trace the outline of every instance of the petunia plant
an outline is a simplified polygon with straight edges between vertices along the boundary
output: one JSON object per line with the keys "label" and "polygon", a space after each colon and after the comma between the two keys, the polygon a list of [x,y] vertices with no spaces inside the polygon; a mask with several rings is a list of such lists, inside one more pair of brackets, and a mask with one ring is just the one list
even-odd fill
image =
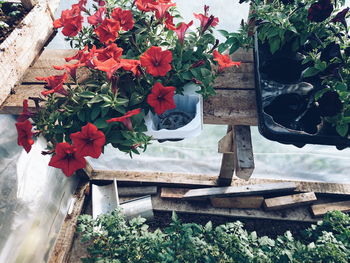
{"label": "petunia plant", "polygon": [[23,103],[23,110],[16,125],[19,134],[18,142],[28,153],[33,143],[33,136],[42,135],[48,140],[48,147],[44,153],[53,155],[49,165],[61,169],[69,177],[77,170],[85,167],[86,162],[85,157],[98,158],[103,152],[104,146],[109,144],[123,152],[139,154],[140,150],[146,150],[151,138],[144,133],[146,129],[144,117],[150,111],[159,115],[170,109],[175,108],[174,95],[183,93],[185,84],[192,82],[198,85],[198,92],[205,98],[214,94],[213,82],[218,73],[231,66],[239,66],[239,62],[233,62],[228,55],[217,52],[218,42],[213,34],[213,29],[219,24],[219,18],[209,14],[209,7],[205,5],[203,13],[195,13],[192,21],[183,22],[175,4],[168,0],[95,0],[87,8],[87,0],[81,0],[69,9],[63,11],[60,18],[54,21],[54,27],[59,28],[72,47],[78,51],[70,57],[65,58],[66,64],[52,66],[59,73],[49,76],[38,76],[37,80],[46,81],[43,91],[36,97],[29,98],[36,104],[36,110],[29,110],[27,99]]}

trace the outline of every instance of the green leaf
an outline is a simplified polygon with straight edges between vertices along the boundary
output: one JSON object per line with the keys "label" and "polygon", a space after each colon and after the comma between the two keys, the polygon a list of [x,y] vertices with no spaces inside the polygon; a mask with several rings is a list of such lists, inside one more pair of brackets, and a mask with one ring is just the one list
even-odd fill
{"label": "green leaf", "polygon": [[93,92],[87,91],[83,91],[85,92],[81,92],[79,95],[80,97],[87,98],[93,98],[97,95]]}
{"label": "green leaf", "polygon": [[269,40],[270,50],[273,55],[276,51],[278,51],[281,45],[281,41],[279,37],[274,37]]}
{"label": "green leaf", "polygon": [[101,118],[97,119],[93,124],[99,129],[102,129],[108,127],[108,124],[105,119]]}
{"label": "green leaf", "polygon": [[305,70],[304,70],[302,74],[304,78],[309,77],[311,77],[316,75],[321,71],[313,67],[310,67],[308,68]]}
{"label": "green leaf", "polygon": [[336,127],[336,131],[337,131],[339,135],[344,137],[348,134],[349,128],[348,124],[338,124]]}
{"label": "green leaf", "polygon": [[229,32],[225,30],[217,30],[219,33],[225,37],[227,37],[229,34]]}
{"label": "green leaf", "polygon": [[85,111],[83,110],[79,110],[81,111],[78,111],[77,115],[79,120],[83,122],[85,122],[86,118],[85,115]]}
{"label": "green leaf", "polygon": [[91,121],[94,121],[100,113],[101,111],[100,107],[97,107],[93,108],[90,115]]}

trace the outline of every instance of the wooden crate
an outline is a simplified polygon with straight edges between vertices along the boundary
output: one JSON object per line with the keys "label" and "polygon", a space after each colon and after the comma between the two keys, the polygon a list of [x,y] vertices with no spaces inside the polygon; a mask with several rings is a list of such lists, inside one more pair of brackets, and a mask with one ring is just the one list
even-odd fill
{"label": "wooden crate", "polygon": [[54,31],[52,23],[53,23],[53,15],[59,4],[59,0],[30,0],[25,1],[28,7],[34,5],[28,14],[24,18],[18,27],[8,36],[4,42],[0,44],[0,104],[5,100],[12,90],[21,80],[25,72],[35,59],[41,52],[45,44],[53,33]]}

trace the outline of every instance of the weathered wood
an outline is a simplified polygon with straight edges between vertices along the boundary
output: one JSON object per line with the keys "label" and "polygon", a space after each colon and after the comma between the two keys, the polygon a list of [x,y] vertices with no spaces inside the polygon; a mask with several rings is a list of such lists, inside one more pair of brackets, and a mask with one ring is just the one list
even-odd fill
{"label": "weathered wood", "polygon": [[226,198],[212,197],[210,199],[212,206],[218,208],[247,208],[256,209],[260,208],[264,200],[264,197],[260,196],[246,196],[244,197],[230,197]]}
{"label": "weathered wood", "polygon": [[[227,129],[227,133],[225,137],[221,140],[219,142],[219,152],[224,152],[222,158],[219,176],[218,179],[218,184],[222,186],[226,186],[231,185],[231,183],[233,176],[235,168],[234,157],[233,141],[234,133],[232,125],[229,125]],[[225,149],[222,148],[225,147]]]}
{"label": "weathered wood", "polygon": [[294,182],[290,182],[288,183],[282,183],[264,184],[260,184],[241,186],[217,187],[208,188],[194,189],[187,192],[184,196],[185,199],[188,199],[202,197],[222,196],[249,195],[258,195],[266,193],[283,192],[293,191],[297,186]]}
{"label": "weathered wood", "polygon": [[174,188],[162,187],[161,189],[160,196],[161,198],[178,199],[182,199],[186,192],[187,192],[191,189],[187,188]]}
{"label": "weathered wood", "polygon": [[314,222],[318,220],[311,217],[311,214],[307,208],[299,207],[300,208],[287,209],[283,211],[265,211],[261,209],[234,209],[216,208],[212,207],[210,203],[203,202],[199,204],[181,200],[162,199],[162,198],[155,196],[152,199],[153,209],[156,211],[173,211],[186,213],[201,214],[218,215],[230,217],[249,218],[255,218],[279,220]]}
{"label": "weathered wood", "polygon": [[250,126],[234,126],[234,140],[233,138],[234,148],[235,168],[235,172],[236,176],[242,179],[249,180],[253,172],[255,167],[254,160],[253,148],[252,144]]}
{"label": "weathered wood", "polygon": [[21,27],[16,28],[6,39],[3,43],[0,44],[0,74],[1,78],[0,87],[0,104],[6,99],[14,85],[20,81],[23,75],[29,66],[40,52],[41,52],[42,48],[53,32],[52,19],[47,7],[45,3],[36,4],[31,11],[26,16],[21,23]]}
{"label": "weathered wood", "polygon": [[73,243],[74,233],[75,233],[78,216],[81,214],[86,195],[85,196],[85,192],[90,184],[88,182],[81,185],[77,190],[75,194],[75,200],[74,207],[66,217],[60,230],[58,237],[54,246],[50,254],[48,262],[51,263],[60,263],[67,262],[68,256],[69,258],[69,253]]}
{"label": "weathered wood", "polygon": [[312,205],[311,208],[313,215],[317,217],[317,216],[321,216],[327,213],[328,212],[337,210],[345,213],[346,212],[350,212],[350,201],[341,201],[343,202],[339,202],[320,204]]}
{"label": "weathered wood", "polygon": [[273,198],[265,199],[264,204],[264,208],[267,210],[278,210],[288,208],[305,205],[310,204],[316,201],[318,199],[317,198],[314,192],[309,192],[307,193],[303,193],[285,196],[282,196]]}
{"label": "weathered wood", "polygon": [[157,194],[157,187],[155,186],[143,186],[139,187],[118,187],[118,193],[120,197],[140,196],[149,195],[153,195]]}
{"label": "weathered wood", "polygon": [[38,0],[21,0],[21,2],[24,8],[28,10],[32,9],[38,2]]}

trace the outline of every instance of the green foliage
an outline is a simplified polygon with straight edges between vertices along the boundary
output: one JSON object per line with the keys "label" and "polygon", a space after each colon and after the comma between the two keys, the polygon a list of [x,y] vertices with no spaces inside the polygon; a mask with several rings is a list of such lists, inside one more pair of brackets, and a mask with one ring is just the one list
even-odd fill
{"label": "green foliage", "polygon": [[86,263],[99,262],[154,263],[160,262],[165,263],[189,263],[230,263],[234,262],[253,263],[285,263],[289,262],[298,263],[312,263],[316,262],[339,263],[346,263],[350,257],[350,216],[336,211],[327,214],[321,222],[304,231],[302,240],[296,240],[289,231],[275,239],[267,237],[258,237],[256,232],[248,232],[244,230],[241,222],[228,223],[214,228],[210,222],[204,226],[192,223],[182,224],[174,212],[170,225],[163,230],[149,231],[144,219],[139,217],[127,222],[118,210],[109,214],[101,216],[94,221],[89,215],[83,215],[79,217],[78,230],[81,234],[82,242],[89,242],[89,257],[81,260]]}

